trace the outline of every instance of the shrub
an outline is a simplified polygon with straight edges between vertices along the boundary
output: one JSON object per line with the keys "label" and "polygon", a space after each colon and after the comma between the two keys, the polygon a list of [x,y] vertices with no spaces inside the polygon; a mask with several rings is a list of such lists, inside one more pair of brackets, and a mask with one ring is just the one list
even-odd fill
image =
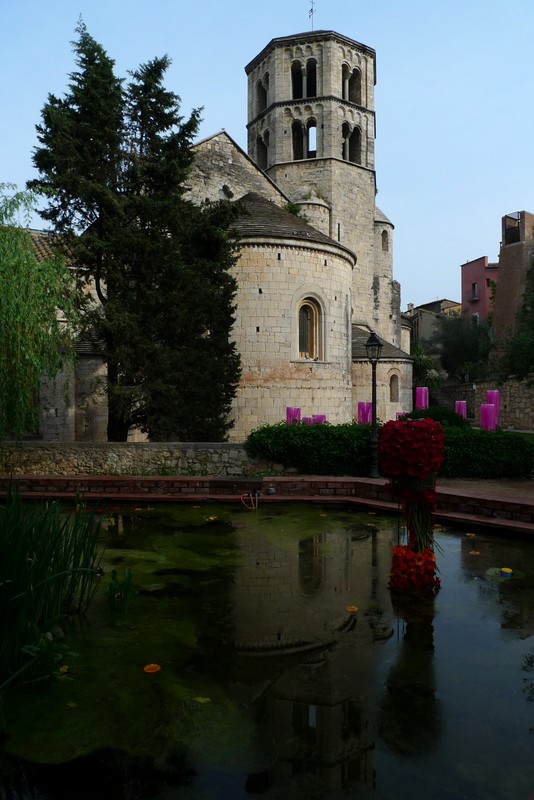
{"label": "shrub", "polygon": [[444,426],[465,428],[470,427],[469,422],[453,410],[439,406],[431,406],[426,409],[415,409],[405,415],[409,419],[416,419],[429,418],[441,423]]}
{"label": "shrub", "polygon": [[261,458],[282,464],[287,468],[293,468],[302,474],[335,475],[368,475],[370,467],[370,425],[360,425],[353,422],[338,425],[322,424],[309,425],[303,424],[289,424],[283,422],[273,425],[266,425],[250,433],[244,445],[249,456]]}
{"label": "shrub", "polygon": [[445,460],[440,474],[445,477],[460,478],[500,479],[504,478],[513,479],[531,478],[534,474],[534,444],[519,434],[508,431],[496,431],[492,432],[467,428],[459,428],[447,427],[445,431]]}
{"label": "shrub", "polygon": [[[283,422],[274,425],[266,425],[252,432],[244,443],[249,456],[281,464],[286,468],[292,468],[303,474],[365,476],[369,474],[370,464],[370,425],[361,425],[353,422],[339,425],[290,425]],[[534,476],[534,443],[520,434],[508,431],[489,432],[473,429],[460,417],[461,423],[444,424],[445,440],[445,460],[439,475],[452,478],[509,479],[528,478]]]}

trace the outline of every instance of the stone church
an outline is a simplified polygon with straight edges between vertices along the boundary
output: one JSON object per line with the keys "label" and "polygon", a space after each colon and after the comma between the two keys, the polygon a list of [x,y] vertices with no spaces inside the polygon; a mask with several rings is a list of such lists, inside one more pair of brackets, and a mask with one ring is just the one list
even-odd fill
{"label": "stone church", "polygon": [[[401,324],[399,284],[392,279],[393,224],[375,205],[376,181],[374,150],[375,128],[374,94],[376,53],[372,48],[332,31],[317,31],[273,39],[245,68],[248,79],[248,154],[224,130],[198,143],[188,189],[192,201],[226,199],[241,201],[248,211],[237,224],[241,247],[235,273],[237,282],[236,319],[233,334],[242,362],[242,376],[233,407],[234,426],[228,439],[239,443],[256,427],[285,420],[286,407],[300,407],[302,416],[321,414],[331,423],[347,422],[355,416],[358,401],[371,400],[371,369],[364,346],[371,331],[375,331],[384,345],[377,369],[377,413],[382,421],[412,407],[411,361]],[[70,397],[65,411],[59,397],[64,387],[44,387],[40,434],[47,440],[103,441],[106,437],[105,368],[98,356],[80,345],[75,377],[69,384]]]}

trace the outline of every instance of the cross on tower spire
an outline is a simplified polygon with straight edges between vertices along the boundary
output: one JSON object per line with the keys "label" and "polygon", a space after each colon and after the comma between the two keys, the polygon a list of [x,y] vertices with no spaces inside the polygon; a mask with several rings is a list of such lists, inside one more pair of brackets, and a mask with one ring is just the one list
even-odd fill
{"label": "cross on tower spire", "polygon": [[312,32],[314,28],[314,22],[315,6],[316,4],[315,0],[310,0],[310,4],[309,17],[311,19],[312,27]]}

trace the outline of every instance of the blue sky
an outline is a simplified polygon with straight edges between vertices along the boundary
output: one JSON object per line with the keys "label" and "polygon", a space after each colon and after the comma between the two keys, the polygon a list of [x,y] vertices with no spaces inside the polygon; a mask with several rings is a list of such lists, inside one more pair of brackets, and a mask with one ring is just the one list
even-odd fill
{"label": "blue sky", "polygon": [[[402,286],[402,308],[440,298],[460,299],[460,263],[485,255],[497,260],[503,214],[521,210],[534,211],[534,156],[532,149],[534,126],[534,2],[527,0],[504,3],[493,0],[376,0],[373,4],[354,0],[315,0],[314,30],[335,30],[377,50],[376,112],[377,116],[376,164],[378,189],[377,204],[395,225],[394,275]],[[152,57],[167,53],[173,61],[166,85],[180,95],[184,117],[195,107],[204,107],[200,138],[224,128],[246,150],[246,65],[272,38],[311,30],[310,0],[274,0],[259,4],[244,0],[151,0],[0,0],[0,153],[0,182],[12,182],[21,187],[34,175],[30,156],[36,144],[35,128],[48,93],[63,95],[74,64],[71,44],[80,15],[91,34],[116,62],[116,74],[121,77]]]}

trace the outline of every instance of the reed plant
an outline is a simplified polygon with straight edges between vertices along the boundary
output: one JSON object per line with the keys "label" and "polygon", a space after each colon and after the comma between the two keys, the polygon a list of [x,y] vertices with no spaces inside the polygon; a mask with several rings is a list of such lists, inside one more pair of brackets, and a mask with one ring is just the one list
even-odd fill
{"label": "reed plant", "polygon": [[24,503],[16,493],[10,493],[4,505],[0,507],[0,691],[15,683],[40,678],[53,673],[52,664],[63,657],[64,644],[58,643],[56,634],[67,615],[85,612],[98,586],[99,567],[102,553],[99,543],[99,523],[79,505],[70,513],[66,513],[57,502],[37,505]]}

